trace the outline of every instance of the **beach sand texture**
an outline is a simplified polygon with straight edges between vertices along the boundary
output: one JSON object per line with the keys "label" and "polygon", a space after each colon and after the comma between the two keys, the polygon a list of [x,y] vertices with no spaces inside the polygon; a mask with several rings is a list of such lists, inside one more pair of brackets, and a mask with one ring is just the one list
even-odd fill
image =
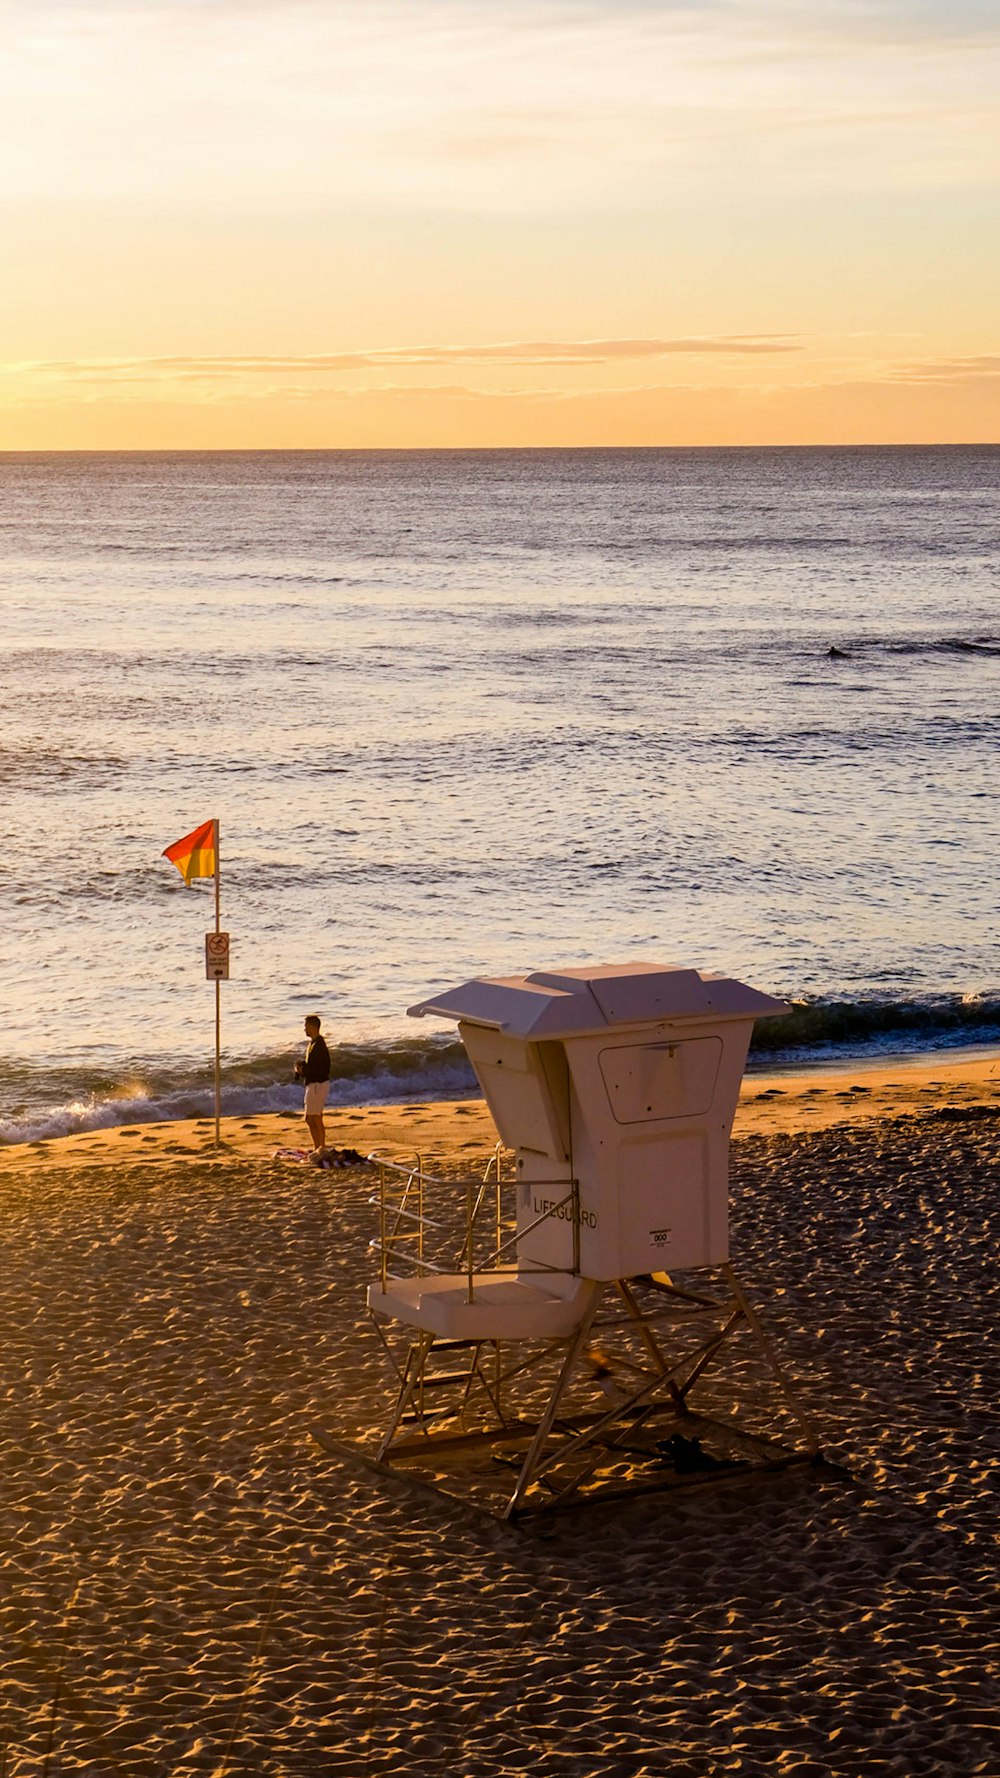
{"label": "beach sand texture", "polygon": [[[1,1749],[6,1778],[43,1774],[396,1774],[499,1778],[499,1774],[656,1775],[996,1774],[1000,1741],[995,1594],[996,1215],[1000,1104],[986,1063],[982,1072],[932,1070],[933,1092],[908,1070],[892,1107],[869,1075],[867,1096],[821,1082],[839,1120],[813,1111],[815,1078],[782,1085],[734,1146],[733,1258],[848,1484],[800,1470],[533,1522],[520,1531],[498,1526],[318,1449],[308,1430],[318,1422],[343,1439],[384,1424],[392,1391],[363,1307],[375,1221],[371,1174],[280,1166],[263,1149],[299,1133],[283,1120],[241,1120],[218,1159],[204,1151],[206,1129],[163,1126],[0,1152],[0,1202],[5,1230],[0,1487],[3,1556]],[[334,1141],[421,1130],[446,1157],[484,1158],[490,1130],[474,1104],[336,1115]]]}

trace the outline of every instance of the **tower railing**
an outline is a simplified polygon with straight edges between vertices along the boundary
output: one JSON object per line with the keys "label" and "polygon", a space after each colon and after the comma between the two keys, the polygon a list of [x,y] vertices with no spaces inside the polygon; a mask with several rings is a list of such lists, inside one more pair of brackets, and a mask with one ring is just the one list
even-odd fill
{"label": "tower railing", "polygon": [[[516,1178],[511,1168],[505,1176],[503,1143],[497,1143],[481,1175],[451,1179],[428,1171],[424,1156],[401,1157],[374,1150],[366,1157],[378,1170],[378,1195],[370,1201],[378,1207],[378,1235],[371,1245],[377,1251],[381,1289],[406,1277],[465,1275],[468,1302],[475,1301],[476,1280],[502,1274],[525,1276],[529,1273],[575,1276],[579,1273],[574,1240],[574,1265],[552,1265],[533,1257],[527,1261],[518,1261],[518,1243],[544,1223],[569,1214],[577,1236],[579,1224],[579,1200],[577,1179],[541,1180],[533,1184],[568,1186],[562,1195],[529,1223],[518,1226],[516,1207]],[[465,1216],[454,1214],[460,1204]]]}

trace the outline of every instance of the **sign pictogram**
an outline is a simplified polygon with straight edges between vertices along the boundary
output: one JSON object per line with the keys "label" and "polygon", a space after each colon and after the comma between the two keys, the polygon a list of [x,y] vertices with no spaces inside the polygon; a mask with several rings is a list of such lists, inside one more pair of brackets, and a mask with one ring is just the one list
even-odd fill
{"label": "sign pictogram", "polygon": [[206,980],[229,980],[230,935],[226,932],[211,931],[205,935]]}

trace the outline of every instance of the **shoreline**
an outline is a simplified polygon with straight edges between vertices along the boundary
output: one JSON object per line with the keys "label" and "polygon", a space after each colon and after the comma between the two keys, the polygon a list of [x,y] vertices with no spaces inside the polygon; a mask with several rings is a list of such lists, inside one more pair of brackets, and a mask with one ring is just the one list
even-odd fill
{"label": "shoreline", "polygon": [[[17,1082],[19,1094],[28,1086],[29,1099],[0,1114],[0,1155],[8,1149],[135,1126],[188,1126],[215,1119],[208,1069],[194,1070],[186,1080],[141,1084],[148,1071],[141,1067],[116,1088],[103,1076],[97,1096],[79,1079],[67,1079],[51,1098],[32,1106],[29,1082]],[[745,1090],[803,1079],[822,1084],[826,1077],[856,1074],[865,1078],[930,1069],[947,1070],[984,1063],[1000,1065],[1000,1042],[984,1041],[892,1050],[867,1046],[855,1051],[820,1045],[776,1053],[751,1051],[745,1073]],[[383,1110],[389,1118],[401,1106],[461,1103],[479,1098],[474,1076],[456,1034],[439,1079],[433,1052],[426,1064],[401,1073],[391,1066],[383,1069],[373,1056],[370,1068],[332,1074],[330,1115]],[[272,1056],[270,1070],[258,1078],[253,1059],[229,1059],[223,1066],[223,1117],[235,1125],[254,1119],[298,1116],[301,1092],[291,1079],[292,1063],[276,1075]]]}
{"label": "shoreline", "polygon": [[[733,1131],[735,1141],[747,1135],[792,1135],[847,1124],[867,1123],[949,1109],[958,1114],[974,1106],[1000,1111],[1000,1052],[948,1062],[936,1057],[833,1069],[787,1069],[745,1076]],[[300,1111],[225,1114],[221,1123],[221,1147],[215,1149],[213,1116],[158,1122],[140,1121],[5,1145],[0,1149],[0,1172],[19,1172],[60,1165],[108,1166],[129,1159],[172,1164],[183,1158],[250,1160],[271,1159],[277,1148],[300,1148],[308,1141]],[[353,1149],[366,1156],[374,1148],[444,1160],[485,1157],[496,1145],[497,1135],[482,1098],[424,1099],[327,1107],[328,1146]]]}

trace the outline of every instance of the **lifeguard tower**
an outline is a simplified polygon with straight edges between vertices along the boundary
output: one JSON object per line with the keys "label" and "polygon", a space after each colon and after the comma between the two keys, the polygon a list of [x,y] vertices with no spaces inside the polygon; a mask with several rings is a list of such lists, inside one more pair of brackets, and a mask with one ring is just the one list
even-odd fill
{"label": "lifeguard tower", "polygon": [[[816,1442],[728,1259],[728,1146],[754,1019],[786,1012],[786,1003],[727,977],[664,964],[628,963],[468,981],[408,1009],[455,1020],[501,1139],[484,1181],[432,1180],[424,1167],[372,1156],[380,1162],[380,1277],[368,1290],[368,1306],[398,1372],[398,1398],[376,1460],[382,1464],[417,1463],[440,1484],[458,1467],[470,1480],[478,1455],[516,1472],[502,1515],[615,1487],[657,1486],[796,1456],[767,1433],[743,1431],[715,1381],[722,1352],[742,1332],[784,1403],[811,1455]],[[711,1367],[714,1390],[707,1416],[688,1400]],[[513,1150],[513,1170],[504,1177],[502,1148]],[[393,1351],[392,1331],[403,1336],[404,1350]]]}

